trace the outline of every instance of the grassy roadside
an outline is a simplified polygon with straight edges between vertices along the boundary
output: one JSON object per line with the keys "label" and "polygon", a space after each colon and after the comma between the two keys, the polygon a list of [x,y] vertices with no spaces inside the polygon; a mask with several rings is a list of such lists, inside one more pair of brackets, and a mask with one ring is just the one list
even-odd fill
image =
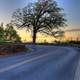
{"label": "grassy roadside", "polygon": [[31,49],[28,48],[24,45],[26,44],[18,43],[0,43],[0,56],[8,55],[19,54],[20,53],[21,54],[23,52],[28,53],[26,52],[31,52]]}

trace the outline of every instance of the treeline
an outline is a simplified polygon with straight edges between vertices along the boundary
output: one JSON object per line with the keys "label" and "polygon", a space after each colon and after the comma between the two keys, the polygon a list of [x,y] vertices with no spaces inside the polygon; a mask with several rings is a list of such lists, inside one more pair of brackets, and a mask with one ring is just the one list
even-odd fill
{"label": "treeline", "polygon": [[75,40],[71,40],[69,41],[65,41],[59,42],[61,41],[55,41],[55,44],[75,44],[80,45],[80,41]]}
{"label": "treeline", "polygon": [[0,43],[3,42],[21,42],[21,39],[17,33],[17,32],[14,28],[12,24],[8,24],[4,27],[3,23],[1,23],[0,26]]}
{"label": "treeline", "polygon": [[73,44],[80,44],[80,41],[75,40],[77,41],[73,40],[70,40],[72,41],[68,41],[68,43]]}

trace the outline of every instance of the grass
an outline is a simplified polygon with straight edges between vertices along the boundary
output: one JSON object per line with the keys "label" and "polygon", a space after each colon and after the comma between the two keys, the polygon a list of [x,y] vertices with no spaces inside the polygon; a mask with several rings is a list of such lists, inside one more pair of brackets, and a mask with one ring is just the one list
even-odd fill
{"label": "grass", "polygon": [[[27,53],[32,51],[29,47],[28,49],[25,45],[27,44],[18,43],[8,42],[0,42],[0,50],[0,55],[14,55],[15,53],[15,55],[20,53],[21,54],[23,52]],[[1,50],[2,49],[3,47],[3,50]]]}

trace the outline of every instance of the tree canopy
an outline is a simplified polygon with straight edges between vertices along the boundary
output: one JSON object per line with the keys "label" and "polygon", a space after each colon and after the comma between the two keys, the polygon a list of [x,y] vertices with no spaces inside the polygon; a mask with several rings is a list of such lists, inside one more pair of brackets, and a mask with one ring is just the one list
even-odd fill
{"label": "tree canopy", "polygon": [[33,43],[37,42],[36,41],[36,36],[38,32],[44,33],[50,35],[54,36],[55,37],[62,36],[64,32],[63,32],[61,28],[65,26],[66,24],[65,25],[66,20],[64,16],[63,9],[59,7],[56,1],[52,0],[37,0],[36,2],[32,3],[30,3],[25,7],[21,9],[18,9],[14,12],[12,18],[13,16],[13,21],[16,25],[17,26],[20,28],[22,28],[26,27],[26,28],[31,30],[33,35]]}

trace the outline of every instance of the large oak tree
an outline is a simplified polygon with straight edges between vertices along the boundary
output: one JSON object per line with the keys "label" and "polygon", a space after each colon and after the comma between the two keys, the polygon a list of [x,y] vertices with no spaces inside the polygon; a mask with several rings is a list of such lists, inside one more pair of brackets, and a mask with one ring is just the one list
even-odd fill
{"label": "large oak tree", "polygon": [[21,28],[27,27],[26,28],[31,30],[33,35],[33,43],[36,43],[36,36],[38,32],[44,33],[50,35],[54,36],[55,37],[62,36],[63,34],[63,32],[61,28],[65,26],[65,24],[66,20],[62,11],[64,10],[58,6],[56,1],[52,0],[38,0],[35,2],[30,4],[30,3],[25,7],[21,9],[18,9],[14,12],[12,18],[13,16],[13,20],[17,27],[18,26]]}

